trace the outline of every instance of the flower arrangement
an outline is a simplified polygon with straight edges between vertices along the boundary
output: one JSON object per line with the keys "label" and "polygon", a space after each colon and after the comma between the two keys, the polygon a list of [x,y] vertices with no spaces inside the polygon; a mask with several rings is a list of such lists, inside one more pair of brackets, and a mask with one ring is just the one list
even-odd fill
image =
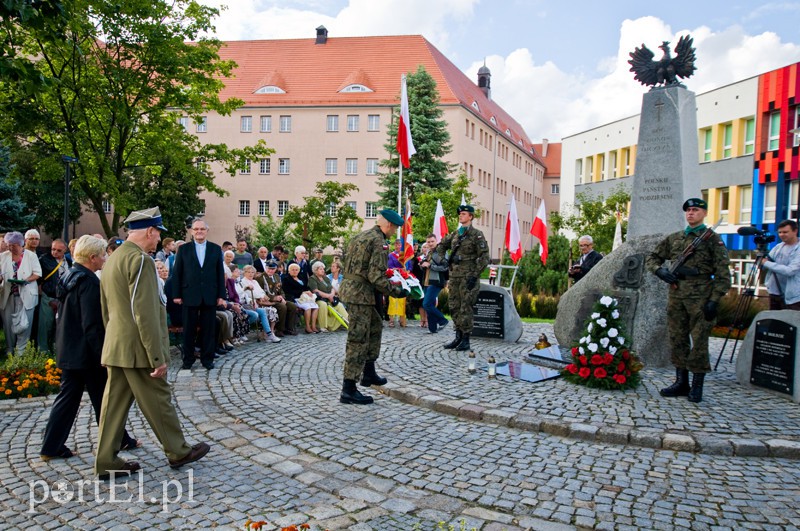
{"label": "flower arrangement", "polygon": [[[244,526],[245,530],[252,531],[250,530],[256,531],[262,529],[263,526],[268,525],[268,521],[257,521],[247,520]],[[312,528],[308,523],[304,523],[299,525],[292,525],[280,528],[280,531],[292,531],[309,530]]]}
{"label": "flower arrangement", "polygon": [[386,275],[392,285],[397,285],[409,293],[408,297],[415,300],[423,299],[423,291],[419,280],[411,273],[404,269],[396,268],[394,269],[387,269]]}
{"label": "flower arrangement", "polygon": [[19,355],[9,355],[5,361],[0,367],[0,399],[33,398],[31,397],[46,396],[59,391],[61,369],[57,369],[55,360],[40,352],[29,343],[24,352]]}
{"label": "flower arrangement", "polygon": [[618,390],[634,388],[640,383],[640,373],[643,365],[639,359],[628,347],[631,343],[622,330],[617,300],[609,296],[603,296],[595,303],[591,314],[586,323],[585,333],[571,351],[573,361],[562,370],[563,377],[570,382],[595,388]]}

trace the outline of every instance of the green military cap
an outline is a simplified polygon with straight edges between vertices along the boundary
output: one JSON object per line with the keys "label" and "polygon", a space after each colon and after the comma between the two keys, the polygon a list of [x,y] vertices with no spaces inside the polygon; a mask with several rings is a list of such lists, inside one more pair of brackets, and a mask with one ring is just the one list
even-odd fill
{"label": "green military cap", "polygon": [[379,212],[379,214],[391,223],[399,227],[404,225],[404,221],[402,217],[394,210],[390,209],[384,209]]}
{"label": "green military cap", "polygon": [[701,208],[702,209],[707,210],[708,208],[707,202],[701,198],[690,198],[684,202],[683,207],[682,206],[684,212],[688,210],[688,208],[693,207]]}
{"label": "green military cap", "polygon": [[150,227],[155,227],[161,231],[168,231],[163,225],[162,218],[159,207],[155,207],[147,209],[132,212],[123,222],[128,224],[128,229],[133,230],[142,229]]}
{"label": "green military cap", "polygon": [[458,207],[457,212],[459,213],[463,212],[467,212],[471,214],[475,214],[475,208],[471,205],[463,205],[463,204]]}

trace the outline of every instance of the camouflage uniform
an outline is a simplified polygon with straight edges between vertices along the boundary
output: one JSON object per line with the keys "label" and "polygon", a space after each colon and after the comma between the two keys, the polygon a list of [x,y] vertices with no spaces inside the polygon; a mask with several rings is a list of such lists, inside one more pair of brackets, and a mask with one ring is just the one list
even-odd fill
{"label": "camouflage uniform", "polygon": [[[461,237],[457,231],[445,236],[436,248],[436,252],[444,257],[445,251],[450,251],[449,302],[450,311],[456,330],[470,335],[473,327],[473,308],[477,300],[480,288],[479,278],[483,269],[490,263],[490,256],[487,242],[482,232],[470,225]],[[475,278],[475,284],[472,289],[468,289],[467,284],[470,278]]]}
{"label": "camouflage uniform", "polygon": [[[717,302],[727,293],[731,285],[728,253],[718,234],[713,234],[709,239],[703,242],[687,260],[681,269],[685,274],[677,274],[679,279],[677,289],[670,287],[667,305],[667,315],[671,349],[671,361],[676,368],[687,369],[693,373],[707,373],[711,371],[708,347],[708,338],[715,321],[706,321],[703,312],[703,305],[709,300]],[[647,258],[645,267],[653,273],[667,260],[675,259],[691,244],[693,240],[704,232],[706,227],[702,225],[687,233],[689,229],[671,234],[661,241]]]}
{"label": "camouflage uniform", "polygon": [[349,245],[343,263],[344,278],[340,290],[340,298],[346,305],[349,315],[349,322],[344,369],[344,380],[359,380],[366,362],[373,362],[379,358],[383,322],[376,306],[376,299],[381,294],[401,296],[401,289],[392,286],[385,274],[387,267],[389,248],[381,228],[377,225],[353,237]]}

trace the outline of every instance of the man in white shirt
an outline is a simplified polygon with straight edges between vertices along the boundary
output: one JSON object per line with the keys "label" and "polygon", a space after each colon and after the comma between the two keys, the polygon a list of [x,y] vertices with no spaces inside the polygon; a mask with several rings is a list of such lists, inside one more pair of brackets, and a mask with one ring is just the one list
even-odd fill
{"label": "man in white shirt", "polygon": [[762,263],[762,267],[768,271],[766,284],[770,297],[770,310],[800,310],[800,247],[798,247],[798,224],[793,220],[784,220],[778,224],[778,236],[781,242],[770,251]]}

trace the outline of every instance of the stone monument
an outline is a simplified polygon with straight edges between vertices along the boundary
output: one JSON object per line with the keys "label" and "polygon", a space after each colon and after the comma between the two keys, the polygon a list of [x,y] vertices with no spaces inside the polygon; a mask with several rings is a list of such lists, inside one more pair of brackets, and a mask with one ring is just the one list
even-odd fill
{"label": "stone monument", "polygon": [[472,336],[477,337],[500,339],[511,342],[517,342],[523,334],[522,322],[516,310],[513,297],[507,289],[492,285],[481,283],[477,302],[474,308],[474,323]]}
{"label": "stone monument", "polygon": [[[669,345],[666,324],[667,285],[644,269],[644,261],[659,241],[668,234],[685,228],[681,205],[687,198],[700,196],[696,111],[695,95],[678,82],[674,77],[688,77],[694,71],[691,38],[681,38],[676,49],[678,58],[670,58],[668,43],[661,44],[667,59],[645,62],[654,55],[644,47],[631,53],[633,69],[643,83],[655,86],[643,96],[629,218],[627,241],[600,261],[586,276],[570,288],[560,299],[554,332],[561,345],[572,345],[579,337],[594,302],[604,293],[619,299],[621,313],[634,349],[647,367],[669,366]],[[675,66],[665,60],[680,63]]]}

